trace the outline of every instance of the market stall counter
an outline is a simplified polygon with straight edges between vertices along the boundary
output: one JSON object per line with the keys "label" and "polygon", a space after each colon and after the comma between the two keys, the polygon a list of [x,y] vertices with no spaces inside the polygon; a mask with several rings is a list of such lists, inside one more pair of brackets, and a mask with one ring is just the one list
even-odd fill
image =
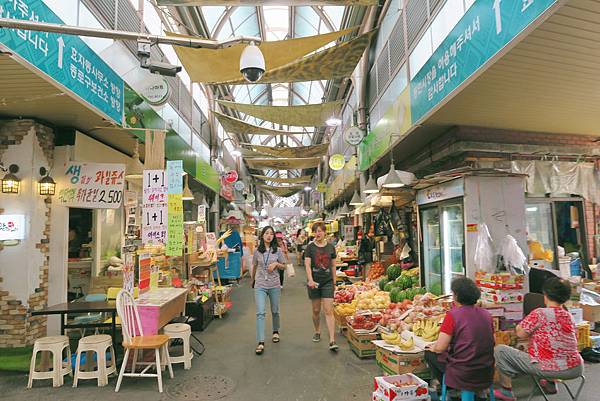
{"label": "market stall counter", "polygon": [[144,335],[154,335],[171,320],[185,313],[185,306],[188,289],[184,288],[157,288],[140,295],[136,301]]}

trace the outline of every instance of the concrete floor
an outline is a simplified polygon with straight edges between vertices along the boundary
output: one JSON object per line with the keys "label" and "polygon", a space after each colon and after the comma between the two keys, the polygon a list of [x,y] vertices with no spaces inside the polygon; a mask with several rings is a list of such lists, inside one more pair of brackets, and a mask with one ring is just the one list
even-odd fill
{"label": "concrete floor", "polygon": [[[114,392],[116,378],[111,378],[109,385],[99,389],[93,381],[82,381],[76,389],[70,387],[71,379],[62,388],[53,389],[49,381],[38,381],[30,391],[26,389],[27,377],[23,374],[0,374],[0,398],[14,401],[51,399],[57,401],[76,399],[90,401],[126,400],[130,401],[165,400],[281,401],[289,400],[302,401],[338,401],[357,400],[366,401],[371,399],[373,377],[381,373],[373,360],[360,360],[350,351],[344,338],[338,338],[340,349],[336,355],[328,351],[326,339],[316,345],[311,340],[313,330],[310,315],[310,306],[303,283],[305,275],[298,269],[298,275],[291,279],[286,278],[286,285],[282,294],[282,314],[281,341],[278,345],[267,341],[265,353],[261,356],[254,355],[255,339],[254,302],[248,279],[243,280],[240,287],[235,289],[232,298],[234,307],[223,319],[213,321],[206,331],[197,334],[207,349],[202,356],[194,358],[192,369],[186,372],[180,364],[175,367],[175,379],[170,379],[164,374],[165,393],[159,394],[155,379],[137,379],[125,378],[119,393]],[[600,401],[600,365],[588,365],[586,374],[588,381],[579,401]],[[525,399],[531,384],[526,381],[515,382],[516,393]],[[568,400],[565,390],[550,399]],[[270,318],[267,322],[267,340],[270,330]],[[324,339],[326,331],[323,324]]]}

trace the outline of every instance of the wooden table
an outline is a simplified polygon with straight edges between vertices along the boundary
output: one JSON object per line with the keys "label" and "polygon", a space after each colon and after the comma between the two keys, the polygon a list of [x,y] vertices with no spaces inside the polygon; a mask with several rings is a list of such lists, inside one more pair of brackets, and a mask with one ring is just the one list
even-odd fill
{"label": "wooden table", "polygon": [[[47,307],[41,310],[32,311],[32,316],[43,315],[60,315],[60,327],[61,335],[64,335],[66,329],[98,328],[105,327],[110,327],[115,353],[117,353],[116,338],[116,317],[117,313],[115,301],[103,301],[99,302],[77,302],[63,303]],[[66,320],[69,314],[83,314],[85,313],[110,313],[112,318],[110,323],[105,323],[104,319],[97,322],[81,323],[70,323]]]}
{"label": "wooden table", "polygon": [[144,335],[153,335],[158,334],[158,331],[173,319],[185,313],[185,305],[187,298],[188,288],[157,288],[140,295],[137,299],[136,303],[141,322]]}

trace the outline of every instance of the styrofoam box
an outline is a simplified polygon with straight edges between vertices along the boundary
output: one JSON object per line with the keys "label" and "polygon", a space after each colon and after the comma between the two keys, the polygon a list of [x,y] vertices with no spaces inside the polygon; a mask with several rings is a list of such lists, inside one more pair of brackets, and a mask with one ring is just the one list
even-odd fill
{"label": "styrofoam box", "polygon": [[[399,375],[375,377],[374,384],[373,400],[378,401],[424,400],[429,398],[428,386],[427,383],[415,375],[409,373]],[[396,383],[414,383],[416,384],[405,386],[397,386]]]}

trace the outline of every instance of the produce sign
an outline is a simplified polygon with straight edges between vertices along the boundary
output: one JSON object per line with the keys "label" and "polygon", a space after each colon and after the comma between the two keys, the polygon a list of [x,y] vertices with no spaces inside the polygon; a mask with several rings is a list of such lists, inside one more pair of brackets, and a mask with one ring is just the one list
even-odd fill
{"label": "produce sign", "polygon": [[98,209],[105,208],[120,208],[123,198],[125,164],[90,163],[70,162],[63,167],[63,175],[59,177],[58,182],[59,189],[58,194],[58,202],[63,206],[82,208]]}

